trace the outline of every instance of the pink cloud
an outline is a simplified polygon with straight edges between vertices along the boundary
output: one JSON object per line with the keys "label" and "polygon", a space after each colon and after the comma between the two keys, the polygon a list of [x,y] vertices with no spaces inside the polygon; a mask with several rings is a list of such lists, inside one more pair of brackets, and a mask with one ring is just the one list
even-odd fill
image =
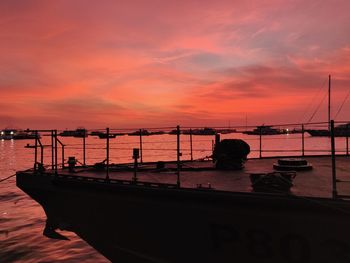
{"label": "pink cloud", "polygon": [[[339,106],[349,83],[350,59],[349,55],[350,37],[348,33],[350,3],[346,1],[289,1],[275,0],[266,2],[258,1],[129,1],[125,2],[111,1],[60,1],[56,2],[4,0],[0,2],[0,89],[3,100],[0,104],[3,116],[0,120],[0,126],[6,126],[7,119],[24,125],[30,123],[37,125],[40,119],[48,120],[43,125],[104,125],[110,123],[122,126],[138,123],[156,125],[183,122],[197,124],[226,123],[228,118],[241,122],[241,115],[248,112],[252,119],[260,120],[262,115],[271,120],[278,120],[289,114],[297,121],[297,114],[313,95],[330,72],[334,77],[334,103]],[[76,121],[65,124],[65,119],[72,110]],[[349,107],[344,106],[345,117],[350,111]],[[113,116],[118,115],[118,122]]]}

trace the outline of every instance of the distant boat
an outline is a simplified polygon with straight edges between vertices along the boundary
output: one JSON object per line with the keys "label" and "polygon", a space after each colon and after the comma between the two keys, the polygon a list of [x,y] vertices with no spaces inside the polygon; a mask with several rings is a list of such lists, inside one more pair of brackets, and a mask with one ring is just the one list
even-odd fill
{"label": "distant boat", "polygon": [[36,138],[40,139],[41,137],[39,133],[35,134],[37,133],[24,131],[20,131],[18,132],[13,135],[13,139],[16,140],[34,139]]}
{"label": "distant boat", "polygon": [[216,129],[216,132],[222,134],[228,134],[238,132],[236,131],[238,130],[229,128],[227,129]]}
{"label": "distant boat", "polygon": [[275,135],[284,134],[287,132],[284,130],[272,128],[272,126],[268,126],[262,125],[260,126],[256,126],[258,127],[251,131],[243,131],[242,133],[249,135]]}
{"label": "distant boat", "polygon": [[[350,123],[346,123],[348,124],[337,125],[339,126],[334,127],[334,136],[337,137],[350,137]],[[328,137],[330,136],[330,131],[328,130],[306,130],[311,136]]]}
{"label": "distant boat", "polygon": [[14,135],[17,131],[16,129],[11,129],[7,128],[3,130],[0,133],[0,139],[5,140],[9,140],[13,139]]}
{"label": "distant boat", "polygon": [[142,131],[138,130],[134,132],[128,133],[128,136],[138,136],[142,135],[143,136],[147,136],[151,135],[150,132],[145,129],[140,130]]}
{"label": "distant boat", "polygon": [[117,134],[108,134],[108,135],[105,133],[99,133],[98,136],[100,139],[115,138],[116,138]]}
{"label": "distant boat", "polygon": [[59,136],[66,137],[87,137],[88,135],[87,130],[83,128],[79,128],[75,130],[66,130],[60,133],[59,132]]}
{"label": "distant boat", "polygon": [[217,134],[217,131],[215,129],[206,127],[202,129],[195,129],[191,131],[189,130],[185,130],[184,129],[183,134],[190,134],[192,131],[192,135],[213,135]]}

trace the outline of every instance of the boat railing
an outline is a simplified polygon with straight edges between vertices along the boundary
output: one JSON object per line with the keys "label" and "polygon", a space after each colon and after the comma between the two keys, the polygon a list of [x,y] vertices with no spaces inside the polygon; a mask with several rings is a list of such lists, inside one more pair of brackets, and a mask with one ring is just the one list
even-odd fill
{"label": "boat railing", "polygon": [[[288,124],[274,124],[255,126],[190,127],[186,126],[147,128],[136,129],[132,128],[111,128],[86,130],[87,134],[96,133],[102,133],[106,135],[101,139],[84,136],[78,136],[72,140],[65,137],[60,137],[60,130],[27,130],[41,136],[35,136],[33,145],[29,145],[25,147],[34,149],[34,170],[39,170],[47,166],[50,162],[51,171],[57,174],[59,168],[65,169],[69,163],[70,157],[75,157],[75,161],[83,167],[97,163],[104,163],[106,174],[106,179],[109,179],[110,167],[124,163],[134,163],[141,165],[146,162],[172,161],[176,164],[177,184],[180,185],[181,162],[188,161],[210,159],[218,136],[222,139],[229,138],[237,138],[245,140],[250,146],[251,152],[248,158],[257,158],[283,156],[298,156],[302,157],[318,155],[333,155],[332,164],[335,168],[335,155],[349,155],[349,132],[343,137],[337,137],[334,132],[336,126],[347,123],[349,121],[331,121],[331,130],[328,136],[317,139],[308,134],[308,130],[317,129],[326,131],[330,128],[328,122],[323,122]],[[266,131],[262,132],[262,127],[268,127],[275,130],[270,134]],[[245,132],[260,129],[259,134],[250,134]],[[323,146],[328,145],[324,148],[320,148],[319,141],[323,140]],[[151,136],[167,134],[169,136]],[[138,154],[131,154],[137,150]]]}

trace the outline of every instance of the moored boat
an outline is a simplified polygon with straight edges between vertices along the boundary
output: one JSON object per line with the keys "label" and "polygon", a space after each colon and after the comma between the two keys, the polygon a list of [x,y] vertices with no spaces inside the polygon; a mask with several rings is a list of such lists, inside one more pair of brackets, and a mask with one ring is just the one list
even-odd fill
{"label": "moored boat", "polygon": [[[334,128],[334,136],[337,137],[349,137],[350,135],[350,123],[345,123],[347,124],[342,124],[335,127]],[[321,129],[308,129],[310,130],[305,130],[312,136],[320,136],[325,137],[330,136],[330,132],[329,130]]]}
{"label": "moored boat", "polygon": [[18,130],[14,129],[7,128],[3,130],[0,133],[0,139],[5,140],[9,140],[13,139],[14,136],[17,131]]}
{"label": "moored boat", "polygon": [[244,134],[251,135],[273,135],[284,134],[287,132],[284,130],[273,128],[271,127],[273,126],[260,125],[262,126],[256,126],[258,127],[251,131],[245,131],[241,132]]}
{"label": "moored boat", "polygon": [[59,133],[59,136],[66,137],[87,137],[88,135],[88,133],[86,129],[82,128],[79,128],[75,130],[65,130]]}

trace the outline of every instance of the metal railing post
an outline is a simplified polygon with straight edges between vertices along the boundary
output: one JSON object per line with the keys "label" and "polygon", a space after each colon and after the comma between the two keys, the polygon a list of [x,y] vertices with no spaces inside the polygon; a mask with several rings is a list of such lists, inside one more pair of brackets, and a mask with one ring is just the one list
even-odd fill
{"label": "metal railing post", "polygon": [[140,134],[139,136],[140,150],[140,162],[142,165],[143,161],[143,156],[142,141],[142,129],[139,130]]}
{"label": "metal railing post", "polygon": [[138,163],[139,153],[139,149],[135,148],[133,150],[134,167],[134,172],[133,179],[132,177],[133,182],[137,182],[137,175]]}
{"label": "metal railing post", "polygon": [[54,141],[53,137],[54,135],[53,130],[51,130],[51,168],[53,172],[54,170]]}
{"label": "metal railing post", "polygon": [[259,127],[259,158],[262,158],[262,129],[263,128]]}
{"label": "metal railing post", "polygon": [[347,130],[346,135],[347,133],[346,140],[346,155],[349,156],[349,135],[348,137],[349,131],[349,124],[347,124]]}
{"label": "metal railing post", "polygon": [[190,151],[191,161],[193,161],[193,148],[192,133],[192,129],[190,129]]}
{"label": "metal railing post", "polygon": [[41,160],[40,158],[41,161],[42,166],[44,163],[44,151],[43,153],[44,149],[44,148],[39,138],[37,139],[40,146],[41,152]]}
{"label": "metal railing post", "polygon": [[106,180],[109,180],[109,128],[106,128],[107,139],[106,140]]}
{"label": "metal railing post", "polygon": [[302,155],[304,158],[305,152],[305,139],[304,135],[305,131],[304,128],[304,124],[302,124]]}
{"label": "metal railing post", "polygon": [[37,155],[38,139],[38,133],[39,132],[35,131],[35,154],[34,171],[38,170],[37,169],[37,162],[38,164],[37,159]]}
{"label": "metal railing post", "polygon": [[55,175],[57,175],[58,165],[58,154],[57,139],[57,130],[54,131],[55,145],[54,143],[55,151]]}
{"label": "metal railing post", "polygon": [[83,139],[83,164],[85,167],[86,163],[86,136],[85,138],[86,134],[86,130],[84,130]]}
{"label": "metal railing post", "polygon": [[62,144],[61,143],[62,149],[62,169],[65,168],[65,164],[64,159],[65,155],[64,154],[64,147],[66,147]]}
{"label": "metal railing post", "polygon": [[331,141],[331,148],[332,166],[332,196],[333,198],[337,198],[337,194],[336,179],[336,168],[335,151],[335,147],[334,130],[334,120],[332,120],[330,121]]}
{"label": "metal railing post", "polygon": [[180,148],[180,127],[178,124],[177,129],[177,186],[180,187],[180,155],[181,157]]}

